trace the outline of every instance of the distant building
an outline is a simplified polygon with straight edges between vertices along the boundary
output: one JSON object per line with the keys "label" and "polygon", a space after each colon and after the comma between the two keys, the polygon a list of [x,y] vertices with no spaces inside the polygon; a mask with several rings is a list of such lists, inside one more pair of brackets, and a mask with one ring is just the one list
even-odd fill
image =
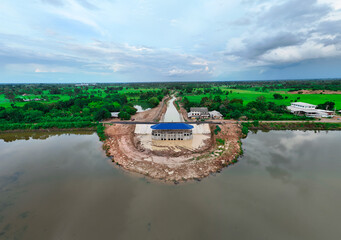
{"label": "distant building", "polygon": [[161,123],[151,126],[152,130],[152,139],[155,140],[189,140],[193,138],[193,134],[192,132],[193,126],[188,124],[182,123]]}
{"label": "distant building", "polygon": [[120,112],[111,112],[111,117],[113,118],[117,118],[120,116],[118,116]]}
{"label": "distant building", "polygon": [[210,116],[209,112],[208,111],[207,107],[192,107],[191,109],[190,107],[190,112],[188,114],[188,118],[197,119],[202,119],[209,118]]}
{"label": "distant building", "polygon": [[292,113],[296,115],[303,116],[318,118],[325,117],[334,117],[334,112],[332,111],[320,109],[316,109],[317,106],[315,105],[310,104],[301,102],[295,102],[290,104],[292,105],[287,107],[287,109]]}
{"label": "distant building", "polygon": [[223,115],[219,112],[215,110],[214,111],[210,111],[209,114],[212,119],[222,119]]}
{"label": "distant building", "polygon": [[310,103],[298,102],[294,102],[290,104],[292,105],[290,106],[302,109],[316,109],[317,105],[309,104]]}

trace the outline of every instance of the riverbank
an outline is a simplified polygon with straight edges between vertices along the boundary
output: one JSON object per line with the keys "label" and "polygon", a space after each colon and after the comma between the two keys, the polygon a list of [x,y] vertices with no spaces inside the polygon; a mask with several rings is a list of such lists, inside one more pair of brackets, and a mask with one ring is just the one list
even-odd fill
{"label": "riverbank", "polygon": [[250,130],[265,130],[263,131],[270,130],[341,130],[341,123],[318,122],[259,122],[255,121],[253,122],[246,122],[242,123],[243,128],[246,128]]}
{"label": "riverbank", "polygon": [[4,130],[0,130],[0,133],[21,133],[28,132],[32,133],[37,132],[66,132],[71,131],[69,132],[84,131],[92,131],[92,132],[96,131],[97,128],[95,127],[86,127],[82,128],[50,128],[42,129],[44,128],[36,129],[22,129]]}

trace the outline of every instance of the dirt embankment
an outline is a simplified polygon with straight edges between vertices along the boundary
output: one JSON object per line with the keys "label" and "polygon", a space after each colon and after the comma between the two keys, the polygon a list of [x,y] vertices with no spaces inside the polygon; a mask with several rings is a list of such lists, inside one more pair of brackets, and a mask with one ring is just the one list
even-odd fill
{"label": "dirt embankment", "polygon": [[166,112],[167,108],[167,104],[166,104],[169,99],[169,97],[164,97],[157,107],[151,109],[143,112],[140,112],[131,117],[136,121],[147,121],[145,122],[159,121],[164,113]]}
{"label": "dirt embankment", "polygon": [[298,90],[300,91],[295,91],[287,92],[290,94],[341,94],[341,91],[337,91],[325,90]]}
{"label": "dirt embankment", "polygon": [[[113,161],[127,170],[143,174],[152,178],[161,180],[178,182],[193,179],[200,179],[207,176],[212,173],[220,171],[224,167],[234,162],[241,152],[241,146],[240,142],[241,132],[240,126],[235,123],[227,123],[220,125],[221,131],[216,135],[212,135],[212,143],[209,148],[199,152],[184,152],[180,155],[176,156],[172,156],[165,154],[154,154],[153,151],[147,151],[136,147],[134,132],[135,125],[112,125],[107,127],[105,131],[109,138],[105,141],[104,146],[109,156],[111,156]],[[226,140],[223,145],[217,145],[216,140],[217,138]]]}
{"label": "dirt embankment", "polygon": [[188,114],[187,112],[183,107],[181,102],[182,98],[180,97],[178,98],[177,99],[178,103],[179,101],[180,110],[178,110],[180,114],[181,114],[183,118],[186,122],[189,121],[189,122],[194,120],[188,118]]}

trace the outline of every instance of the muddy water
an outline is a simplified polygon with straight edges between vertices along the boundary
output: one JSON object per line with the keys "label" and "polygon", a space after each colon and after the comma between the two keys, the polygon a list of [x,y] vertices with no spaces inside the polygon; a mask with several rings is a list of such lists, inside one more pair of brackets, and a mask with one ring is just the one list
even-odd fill
{"label": "muddy water", "polygon": [[97,239],[267,239],[298,239],[302,240],[339,239],[341,232],[339,225],[341,218],[340,200],[341,196],[341,132],[321,132],[279,131],[275,132],[251,134],[242,142],[245,154],[237,164],[226,169],[221,173],[198,182],[190,182],[178,185],[168,185],[151,181],[140,176],[133,175],[113,166],[101,150],[101,145],[96,134],[91,133],[42,135],[36,134],[33,139],[29,134],[0,135],[0,239],[61,239],[65,240],[74,239],[90,240]]}
{"label": "muddy water", "polygon": [[164,121],[162,122],[181,122],[183,121],[181,116],[174,105],[174,101],[177,99],[173,96],[173,98],[167,102],[167,109],[165,114],[162,120]]}

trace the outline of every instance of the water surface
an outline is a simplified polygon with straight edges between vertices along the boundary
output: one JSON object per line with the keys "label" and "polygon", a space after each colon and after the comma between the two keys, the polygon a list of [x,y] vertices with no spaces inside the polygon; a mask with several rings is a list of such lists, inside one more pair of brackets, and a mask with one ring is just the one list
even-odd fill
{"label": "water surface", "polygon": [[176,99],[173,95],[172,99],[167,102],[167,109],[165,114],[163,118],[163,122],[181,122],[183,121],[181,116],[174,105],[174,102]]}
{"label": "water surface", "polygon": [[341,218],[340,200],[341,196],[341,150],[340,146],[341,132],[283,131],[251,134],[242,142],[245,154],[238,163],[225,169],[222,173],[211,176],[199,182],[190,182],[178,185],[171,185],[155,182],[138,175],[127,173],[113,166],[101,149],[101,145],[96,134],[92,133],[41,135],[35,135],[34,139],[28,134],[11,136],[0,134],[0,239],[85,239],[261,239],[298,239],[302,240],[339,239],[341,232],[339,225]]}

